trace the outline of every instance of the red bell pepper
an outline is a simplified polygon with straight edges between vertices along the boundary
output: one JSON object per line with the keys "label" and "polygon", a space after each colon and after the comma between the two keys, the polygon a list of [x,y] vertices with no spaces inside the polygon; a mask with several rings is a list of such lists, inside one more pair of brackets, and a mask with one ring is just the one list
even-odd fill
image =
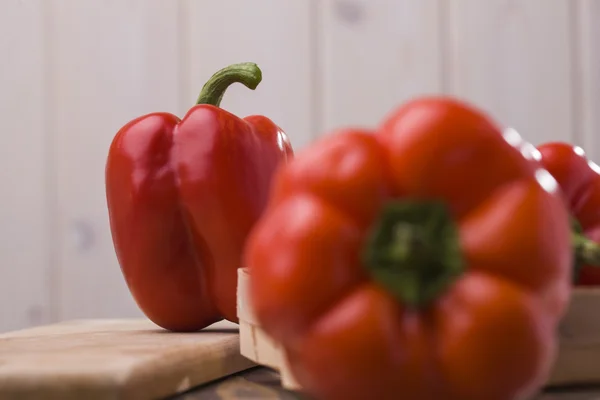
{"label": "red bell pepper", "polygon": [[573,219],[573,244],[575,256],[574,284],[581,286],[600,286],[600,215],[600,167],[588,159],[582,148],[565,142],[548,142],[537,147],[541,155],[540,162],[554,177],[560,185],[564,197]]}
{"label": "red bell pepper", "polygon": [[530,394],[543,383],[552,364],[556,341],[555,330],[565,312],[570,293],[571,250],[569,217],[555,179],[531,159],[534,147],[522,141],[515,131],[503,131],[482,112],[453,99],[419,98],[404,105],[376,130],[344,130],[324,137],[278,171],[267,209],[249,236],[244,263],[251,270],[250,299],[262,328],[285,349],[296,378],[306,391],[321,399],[509,400]]}
{"label": "red bell pepper", "polygon": [[119,130],[111,144],[106,165],[106,194],[114,248],[128,287],[138,305],[148,318],[161,327],[175,331],[191,331],[199,329],[224,318],[237,323],[236,306],[237,269],[241,264],[241,254],[247,235],[265,208],[273,174],[276,168],[294,155],[287,136],[273,121],[263,116],[250,116],[242,119],[219,107],[224,92],[232,84],[238,82],[253,90],[263,78],[257,64],[243,63],[230,66],[219,71],[204,85],[196,105],[190,109],[182,120],[173,114],[162,112],[153,113],[134,119]]}

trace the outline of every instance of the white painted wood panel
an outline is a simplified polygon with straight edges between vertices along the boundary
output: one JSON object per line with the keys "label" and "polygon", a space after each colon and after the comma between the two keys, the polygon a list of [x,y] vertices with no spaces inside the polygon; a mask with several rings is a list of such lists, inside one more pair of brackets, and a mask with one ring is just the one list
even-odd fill
{"label": "white painted wood panel", "polygon": [[318,43],[320,59],[320,74],[318,84],[322,97],[321,129],[325,131],[346,125],[376,126],[392,110],[411,97],[442,92],[442,50],[440,36],[441,10],[439,0],[320,0],[320,39]]}
{"label": "white painted wood panel", "polygon": [[4,121],[6,140],[0,160],[0,183],[5,189],[0,202],[0,331],[59,319],[140,315],[124,284],[110,239],[104,189],[104,166],[109,144],[116,131],[130,119],[151,111],[165,110],[182,115],[192,106],[203,84],[215,71],[230,63],[256,61],[263,70],[263,81],[254,93],[238,84],[230,88],[221,105],[238,115],[266,114],[288,132],[297,151],[334,127],[349,125],[376,126],[387,113],[414,95],[448,92],[473,101],[535,143],[557,139],[582,143],[593,158],[600,159],[600,0],[258,0],[175,0],[105,0],[98,2],[71,0],[0,0],[0,50],[4,57],[0,67],[0,117]]}
{"label": "white painted wood panel", "polygon": [[448,42],[451,47],[450,80],[452,93],[475,103],[489,112],[504,124],[511,125],[534,144],[550,140],[572,140],[574,136],[572,65],[570,41],[571,34],[569,0],[448,0],[449,19]]}
{"label": "white painted wood panel", "polygon": [[22,328],[48,321],[51,314],[48,282],[50,265],[48,256],[46,198],[46,155],[45,96],[43,15],[42,0],[19,1],[15,0],[4,0],[0,8],[0,53],[2,57],[0,64],[0,119],[2,123],[3,144],[0,159],[0,185],[2,189],[0,204],[0,331]]}
{"label": "white painted wood panel", "polygon": [[139,315],[139,311],[127,290],[116,259],[110,235],[105,197],[104,176],[105,162],[110,142],[120,127],[137,116],[154,111],[178,112],[179,90],[178,3],[158,0],[107,0],[95,2],[72,0],[51,0],[52,25],[49,30],[51,59],[48,67],[52,83],[52,96],[51,101],[54,162],[57,170],[58,212],[56,234],[60,236],[59,251],[60,280],[57,289],[60,294],[60,319],[87,317],[119,317]]}
{"label": "white painted wood panel", "polygon": [[600,1],[594,0],[576,0],[572,2],[575,8],[574,17],[576,27],[574,42],[578,49],[577,54],[579,58],[578,69],[575,74],[580,96],[575,102],[578,112],[577,117],[581,118],[580,127],[582,134],[581,140],[589,156],[600,164],[600,23]]}
{"label": "white painted wood panel", "polygon": [[221,106],[241,117],[254,114],[267,115],[288,134],[295,149],[300,150],[315,136],[313,120],[313,88],[311,78],[313,71],[311,20],[312,9],[316,0],[291,1],[273,0],[255,0],[251,1],[233,0],[212,1],[206,0],[183,0],[183,18],[182,23],[186,32],[184,55],[186,62],[183,74],[185,84],[183,92],[182,110],[193,105],[203,84],[216,71],[230,64],[241,62],[256,62],[263,72],[263,80],[257,89],[253,92],[239,84],[231,86],[224,98]]}

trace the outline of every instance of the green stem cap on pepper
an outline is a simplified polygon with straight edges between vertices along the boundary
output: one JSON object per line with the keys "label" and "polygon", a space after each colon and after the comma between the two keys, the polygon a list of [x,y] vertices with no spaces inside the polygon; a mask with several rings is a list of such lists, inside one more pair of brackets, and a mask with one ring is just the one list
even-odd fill
{"label": "green stem cap on pepper", "polygon": [[445,204],[437,201],[396,201],[390,203],[385,207],[366,244],[363,255],[364,262],[373,278],[405,304],[417,308],[426,306],[448,288],[465,269],[464,262],[461,255],[458,230]]}

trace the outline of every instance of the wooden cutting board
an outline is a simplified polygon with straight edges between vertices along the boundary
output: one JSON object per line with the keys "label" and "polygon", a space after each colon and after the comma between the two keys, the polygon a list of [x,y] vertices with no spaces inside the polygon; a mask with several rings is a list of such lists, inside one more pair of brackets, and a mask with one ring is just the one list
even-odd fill
{"label": "wooden cutting board", "polygon": [[146,320],[120,320],[88,320],[72,321],[13,332],[0,335],[0,399],[130,399],[156,399],[182,392],[193,387],[246,369],[256,365],[239,354],[239,343],[238,325],[223,321],[195,333],[174,333],[163,330]]}
{"label": "wooden cutting board", "polygon": [[[568,312],[562,321],[559,330],[560,345],[555,365],[549,380],[549,386],[600,385],[600,289],[596,287],[584,287],[573,290]],[[600,397],[592,397],[596,399]]]}

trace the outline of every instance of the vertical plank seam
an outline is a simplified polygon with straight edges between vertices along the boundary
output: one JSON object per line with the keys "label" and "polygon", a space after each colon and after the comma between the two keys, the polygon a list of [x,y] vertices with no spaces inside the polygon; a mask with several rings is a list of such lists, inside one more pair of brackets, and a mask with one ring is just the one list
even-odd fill
{"label": "vertical plank seam", "polygon": [[453,43],[454,45],[453,25],[452,16],[450,11],[453,6],[451,0],[437,0],[438,24],[438,48],[440,52],[439,68],[438,73],[440,77],[440,85],[439,89],[442,93],[447,95],[451,94],[455,91],[454,82],[454,62],[453,58],[454,52]]}
{"label": "vertical plank seam", "polygon": [[593,46],[592,42],[593,28],[592,23],[594,10],[592,1],[584,0],[577,0],[577,18],[576,22],[578,29],[576,30],[579,53],[577,59],[578,63],[578,69],[574,74],[574,79],[577,79],[579,86],[578,100],[579,114],[577,115],[580,132],[579,140],[591,159],[596,159],[600,154],[593,146],[595,145],[594,134],[593,95],[593,57]]}
{"label": "vertical plank seam", "polygon": [[189,95],[187,88],[189,88],[190,72],[190,49],[189,42],[190,38],[189,29],[189,15],[192,15],[189,11],[189,3],[185,0],[179,0],[177,3],[177,20],[174,22],[177,23],[178,49],[178,68],[179,72],[178,85],[178,112],[185,114],[186,110],[189,106],[191,100],[186,97]]}
{"label": "vertical plank seam", "polygon": [[309,137],[312,141],[316,140],[323,134],[321,131],[324,125],[324,113],[323,108],[324,100],[323,81],[326,74],[323,69],[324,65],[321,53],[322,49],[320,43],[324,36],[322,20],[322,9],[321,0],[310,0],[309,7],[309,47],[310,45],[309,56],[310,60],[309,75],[311,93],[309,97],[311,103],[309,108],[311,121],[309,125],[311,130]]}
{"label": "vertical plank seam", "polygon": [[584,131],[584,119],[586,116],[586,110],[584,110],[584,98],[585,94],[583,89],[584,85],[585,77],[583,66],[584,64],[582,47],[585,40],[583,27],[580,27],[580,20],[582,4],[581,0],[568,1],[568,22],[569,34],[568,38],[570,59],[569,68],[571,88],[570,94],[571,128],[572,131],[569,137],[572,142],[578,145],[584,145],[585,138]]}
{"label": "vertical plank seam", "polygon": [[42,113],[45,128],[44,143],[44,170],[45,216],[45,236],[47,260],[47,276],[49,311],[50,322],[56,322],[62,319],[61,295],[63,270],[60,261],[59,250],[62,243],[62,232],[60,232],[60,208],[58,203],[57,182],[57,170],[55,114],[56,110],[54,99],[55,90],[54,73],[54,40],[53,1],[41,1],[43,26],[42,31],[44,35],[42,39],[42,58],[44,66],[42,78],[43,82],[42,94],[44,109]]}

